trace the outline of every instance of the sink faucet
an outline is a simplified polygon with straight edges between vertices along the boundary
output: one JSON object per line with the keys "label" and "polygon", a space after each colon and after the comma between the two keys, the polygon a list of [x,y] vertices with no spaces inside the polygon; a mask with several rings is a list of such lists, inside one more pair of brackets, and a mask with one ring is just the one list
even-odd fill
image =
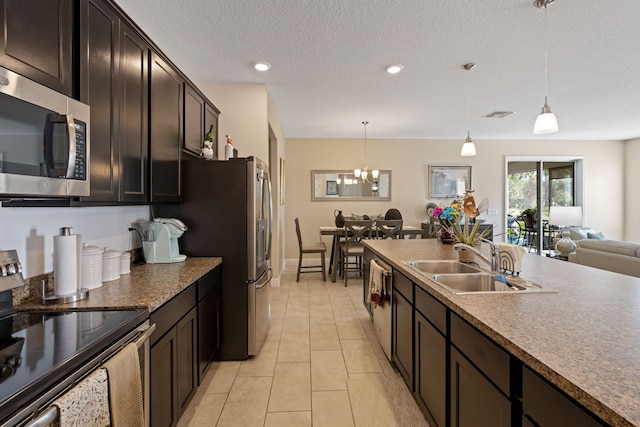
{"label": "sink faucet", "polygon": [[491,259],[486,258],[479,250],[472,246],[462,243],[458,243],[454,245],[454,250],[458,251],[462,249],[466,249],[469,250],[475,254],[484,262],[489,266],[493,272],[500,272],[499,251],[498,246],[493,243],[493,242],[483,238],[481,240],[486,243],[489,244],[490,248]]}

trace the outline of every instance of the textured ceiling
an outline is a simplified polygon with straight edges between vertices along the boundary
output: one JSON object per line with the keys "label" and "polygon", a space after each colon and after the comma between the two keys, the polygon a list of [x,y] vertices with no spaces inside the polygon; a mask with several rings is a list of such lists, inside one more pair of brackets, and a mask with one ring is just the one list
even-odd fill
{"label": "textured ceiling", "polygon": [[[549,105],[558,117],[560,132],[542,137],[532,133],[533,123],[544,102],[544,11],[533,6],[532,0],[287,0],[115,0],[194,82],[260,83],[269,85],[286,138],[333,138],[362,137],[364,119],[370,122],[367,129],[369,138],[432,138],[465,139],[467,127],[467,78],[471,79],[470,131],[473,139],[628,139],[640,136],[640,0],[556,0],[548,9],[549,64],[548,83]],[[518,113],[499,120],[482,117],[496,110],[512,110]],[[259,59],[272,63],[271,71],[260,73],[251,67]],[[387,65],[401,62],[405,69],[395,76],[385,73]],[[469,61],[477,64],[469,74],[460,67]]]}

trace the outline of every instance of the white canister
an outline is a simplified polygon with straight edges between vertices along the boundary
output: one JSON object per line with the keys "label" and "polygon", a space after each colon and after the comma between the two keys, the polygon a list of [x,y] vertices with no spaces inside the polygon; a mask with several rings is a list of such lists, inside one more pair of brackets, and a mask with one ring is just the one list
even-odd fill
{"label": "white canister", "polygon": [[82,288],[93,289],[102,286],[103,256],[104,249],[96,246],[92,246],[85,243],[82,247],[82,277],[81,286]]}
{"label": "white canister", "polygon": [[129,252],[126,251],[121,253],[120,275],[130,273],[131,254]]}
{"label": "white canister", "polygon": [[102,278],[103,282],[111,281],[116,280],[120,278],[121,253],[118,251],[105,248],[102,256],[103,264]]}

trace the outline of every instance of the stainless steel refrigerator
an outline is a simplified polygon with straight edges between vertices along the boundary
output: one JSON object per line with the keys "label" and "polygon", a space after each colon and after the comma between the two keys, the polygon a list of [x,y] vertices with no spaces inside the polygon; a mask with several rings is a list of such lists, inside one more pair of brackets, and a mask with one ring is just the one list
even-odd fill
{"label": "stainless steel refrigerator", "polygon": [[194,158],[183,159],[183,202],[175,205],[161,205],[154,208],[159,216],[179,218],[190,229],[180,239],[181,251],[189,257],[206,256],[219,256],[223,257],[220,311],[220,347],[216,355],[216,360],[241,360],[257,354],[266,336],[269,325],[269,286],[271,278],[272,202],[270,176],[267,164],[256,157],[230,159],[226,161],[210,161]]}

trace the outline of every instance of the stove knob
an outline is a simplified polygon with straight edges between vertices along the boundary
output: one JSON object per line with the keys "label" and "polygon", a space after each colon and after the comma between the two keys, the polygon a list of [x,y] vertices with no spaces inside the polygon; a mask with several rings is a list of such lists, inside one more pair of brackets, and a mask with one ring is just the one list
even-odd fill
{"label": "stove knob", "polygon": [[10,263],[6,265],[7,276],[8,275],[12,275],[16,274],[17,270],[16,266],[14,263]]}
{"label": "stove knob", "polygon": [[10,367],[15,369],[16,368],[20,366],[22,362],[22,357],[18,356],[14,356],[16,357],[11,357],[7,359],[6,364]]}

